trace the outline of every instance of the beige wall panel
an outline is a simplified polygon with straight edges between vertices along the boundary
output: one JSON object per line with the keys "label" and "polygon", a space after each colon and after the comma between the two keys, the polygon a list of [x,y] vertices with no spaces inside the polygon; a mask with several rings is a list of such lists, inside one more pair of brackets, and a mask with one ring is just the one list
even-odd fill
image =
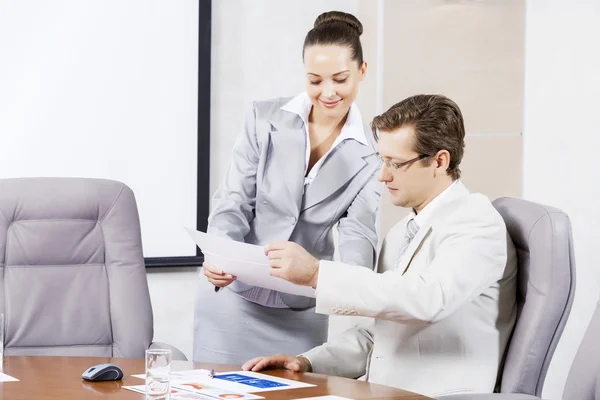
{"label": "beige wall panel", "polygon": [[494,133],[521,132],[524,84],[524,24],[525,0],[458,1],[454,0],[386,0],[384,26],[384,82],[383,103],[386,108],[408,96],[420,93],[442,93],[456,101],[464,112],[468,133]]}
{"label": "beige wall panel", "polygon": [[521,197],[522,193],[522,137],[517,135],[509,136],[476,135],[478,136],[467,136],[466,141],[465,155],[462,164],[462,179],[464,183],[471,191],[483,193],[492,200],[501,197]]}
{"label": "beige wall panel", "polygon": [[378,18],[377,1],[369,0],[360,0],[358,3],[358,10],[356,15],[363,25],[363,33],[361,36],[361,41],[363,48],[363,57],[368,66],[366,78],[361,84],[359,93],[356,102],[360,110],[365,123],[369,124],[373,118],[377,113],[377,84],[378,74],[377,46]]}

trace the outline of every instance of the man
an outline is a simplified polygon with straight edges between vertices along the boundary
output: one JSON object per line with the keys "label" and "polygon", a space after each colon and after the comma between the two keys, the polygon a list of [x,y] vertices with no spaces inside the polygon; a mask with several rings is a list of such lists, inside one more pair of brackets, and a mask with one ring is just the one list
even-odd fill
{"label": "man", "polygon": [[373,121],[373,130],[378,139],[378,150],[382,163],[379,179],[385,184],[395,205],[412,209],[411,213],[391,229],[383,243],[376,272],[362,267],[315,259],[300,246],[289,242],[271,243],[266,248],[274,275],[295,283],[316,288],[316,311],[323,314],[356,315],[371,317],[367,322],[298,357],[279,355],[251,360],[242,368],[256,371],[270,366],[355,378],[363,377],[371,382],[393,386],[434,397],[453,393],[493,391],[505,348],[516,318],[516,255],[502,218],[484,195],[470,193],[459,180],[465,133],[462,115],[457,105],[447,97],[436,95],[418,95],[398,103]]}

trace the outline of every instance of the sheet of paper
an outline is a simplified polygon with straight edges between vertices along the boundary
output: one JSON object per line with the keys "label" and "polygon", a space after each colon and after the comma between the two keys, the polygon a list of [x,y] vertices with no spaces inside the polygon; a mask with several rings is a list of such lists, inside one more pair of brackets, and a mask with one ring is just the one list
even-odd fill
{"label": "sheet of paper", "polygon": [[[215,380],[208,375],[209,371],[204,369],[195,369],[197,370],[174,371],[171,374],[171,389],[188,392],[204,396],[204,398],[221,399],[251,400],[264,399],[264,397],[247,393],[237,392],[223,387],[223,385],[219,385],[220,381]],[[131,375],[141,379],[145,379],[145,374]],[[141,388],[142,391],[146,389],[144,385],[140,385],[133,388]]]}
{"label": "sheet of paper", "polygon": [[301,388],[310,387],[314,387],[315,385],[302,382],[275,377],[254,372],[242,371],[235,371],[216,374],[212,381],[212,385],[231,390],[235,392],[248,393],[252,393]]}
{"label": "sheet of paper", "polygon": [[301,398],[293,399],[294,400],[354,400],[352,399],[338,396],[330,395],[325,395],[327,396],[322,396],[305,398]]}
{"label": "sheet of paper", "polygon": [[[206,369],[193,369],[195,370],[172,371],[171,374],[171,381],[173,382],[198,379],[200,377],[208,377],[211,371]],[[145,379],[145,374],[137,374],[131,376],[140,379]]]}
{"label": "sheet of paper", "polygon": [[179,391],[178,393],[174,394],[171,395],[170,400],[213,400],[214,398],[207,396],[191,392]]}
{"label": "sheet of paper", "polygon": [[311,297],[315,297],[315,290],[309,287],[296,285],[284,280],[270,275],[270,269],[268,257],[264,253],[264,247],[235,241],[195,230],[190,228],[185,228],[189,234],[204,254],[206,262],[216,266],[228,273],[236,276],[239,281],[250,285],[262,287],[287,293]]}
{"label": "sheet of paper", "polygon": [[15,378],[5,374],[1,372],[0,373],[0,382],[18,382],[19,380]]}
{"label": "sheet of paper", "polygon": [[241,393],[217,387],[210,382],[210,385],[203,382],[199,382],[196,380],[192,380],[171,384],[174,388],[187,391],[217,399],[226,399],[249,400],[264,399],[264,397],[247,393]]}
{"label": "sheet of paper", "polygon": [[[287,379],[275,377],[255,372],[239,371],[226,372],[216,374],[214,378],[208,377],[203,370],[189,370],[185,371],[176,371],[172,372],[171,383],[172,387],[181,388],[191,391],[190,387],[182,386],[182,384],[193,382],[198,385],[212,388],[216,388],[235,393],[254,393],[279,390],[303,388],[308,387],[314,387],[315,385]],[[134,377],[144,379],[145,374],[131,375]]]}
{"label": "sheet of paper", "polygon": [[[186,399],[201,399],[205,400],[224,399],[251,400],[264,399],[264,397],[245,393],[238,393],[209,386],[192,381],[188,382],[184,381],[180,383],[171,383],[171,400]],[[145,394],[145,385],[137,385],[133,386],[123,386],[123,388],[132,391]]]}
{"label": "sheet of paper", "polygon": [[[135,385],[131,386],[122,386],[121,388],[132,391],[145,394],[145,385]],[[185,391],[182,391],[184,390],[171,388],[171,395],[177,394],[183,392]]]}
{"label": "sheet of paper", "polygon": [[[213,398],[209,396],[206,396],[188,391],[184,391],[184,390],[172,388],[171,391],[171,395],[170,400],[212,400]],[[143,394],[145,394],[145,385],[136,385],[134,386],[122,386],[122,388],[128,390]]]}

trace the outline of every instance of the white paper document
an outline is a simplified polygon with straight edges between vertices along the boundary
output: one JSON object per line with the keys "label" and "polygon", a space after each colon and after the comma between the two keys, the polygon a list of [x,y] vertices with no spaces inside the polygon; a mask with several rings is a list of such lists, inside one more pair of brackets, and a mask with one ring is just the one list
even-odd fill
{"label": "white paper document", "polygon": [[[241,395],[233,395],[223,394],[224,397],[213,397],[203,394],[197,393],[190,391],[178,389],[171,387],[171,393],[170,400],[199,400],[218,399],[218,400],[230,398],[238,400],[243,396]],[[145,394],[145,385],[137,385],[133,386],[123,386],[120,388],[143,394]]]}
{"label": "white paper document", "polygon": [[330,395],[325,395],[327,396],[323,396],[304,398],[300,398],[294,400],[354,400],[352,399],[338,396]]}
{"label": "white paper document", "polygon": [[249,285],[256,286],[302,296],[315,297],[315,290],[310,287],[296,285],[282,279],[270,275],[270,267],[268,258],[264,253],[264,248],[260,246],[244,243],[194,230],[186,227],[187,231],[204,255],[206,263],[213,265],[232,275],[236,276],[238,280]]}
{"label": "white paper document", "polygon": [[216,373],[215,377],[210,380],[210,384],[218,387],[240,393],[253,393],[302,388],[313,387],[317,385],[272,376],[255,372],[245,371],[234,371],[230,372]]}
{"label": "white paper document", "polygon": [[5,374],[1,372],[0,373],[0,382],[15,382],[19,381],[19,380],[15,378]]}
{"label": "white paper document", "polygon": [[[250,394],[253,393],[310,387],[313,387],[317,385],[276,377],[255,372],[241,371],[237,371],[218,373],[212,378],[207,375],[203,370],[188,370],[186,371],[173,371],[171,377],[171,387],[182,390],[189,391],[210,396],[223,398],[224,394],[231,393],[245,394],[245,396],[237,397],[242,400],[255,399],[259,399],[263,397]],[[145,374],[131,375],[136,378],[145,379]]]}

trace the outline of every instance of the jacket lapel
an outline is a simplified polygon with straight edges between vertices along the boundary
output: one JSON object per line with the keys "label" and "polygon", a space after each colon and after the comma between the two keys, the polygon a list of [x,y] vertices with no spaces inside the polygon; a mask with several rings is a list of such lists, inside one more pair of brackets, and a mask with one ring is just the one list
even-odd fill
{"label": "jacket lapel", "polygon": [[419,248],[421,244],[430,233],[432,229],[432,222],[434,219],[436,214],[440,212],[448,212],[448,207],[445,206],[460,197],[470,193],[459,180],[454,187],[447,193],[443,199],[441,199],[442,203],[438,205],[433,213],[427,220],[423,226],[419,227],[419,230],[409,245],[405,253],[401,257],[397,266],[397,270],[402,272],[402,274],[406,273],[414,256]]}
{"label": "jacket lapel", "polygon": [[285,183],[290,195],[291,202],[285,201],[293,205],[296,216],[299,213],[303,195],[304,176],[305,166],[306,136],[301,118],[294,114],[285,112],[281,114],[280,118],[270,121],[272,128],[270,135],[272,150],[269,155],[272,159],[272,161],[278,174]]}
{"label": "jacket lapel", "polygon": [[337,148],[329,155],[322,165],[318,173],[313,181],[306,189],[303,200],[301,210],[303,211],[315,205],[331,195],[344,185],[366,166],[368,162],[363,159],[373,153],[373,149],[354,140],[348,139],[339,144]]}
{"label": "jacket lapel", "polygon": [[431,230],[431,225],[432,224],[428,223],[424,226],[419,228],[419,230],[415,236],[410,243],[406,251],[401,257],[397,266],[397,270],[402,272],[403,275],[407,270],[417,250],[421,244],[423,240],[427,237]]}

